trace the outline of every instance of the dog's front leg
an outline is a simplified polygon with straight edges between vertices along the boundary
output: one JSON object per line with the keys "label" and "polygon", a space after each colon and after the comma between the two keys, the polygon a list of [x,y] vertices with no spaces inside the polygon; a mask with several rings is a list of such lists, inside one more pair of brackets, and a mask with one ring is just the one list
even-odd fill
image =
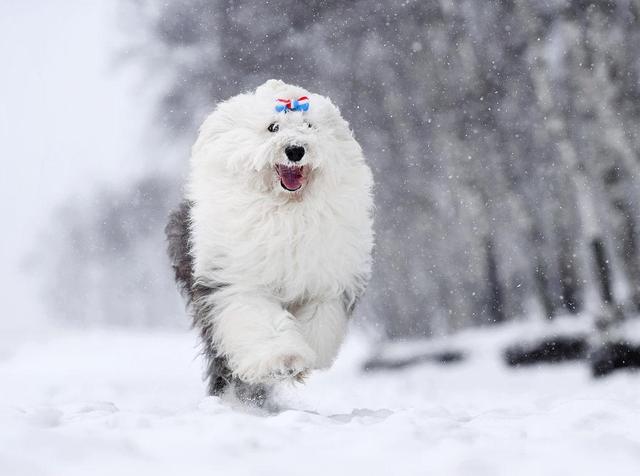
{"label": "dog's front leg", "polygon": [[266,383],[289,378],[301,378],[308,369],[313,367],[316,360],[316,354],[307,343],[301,333],[299,325],[291,314],[282,308],[276,301],[264,296],[249,294],[238,294],[225,297],[213,319],[214,327],[214,341],[218,351],[226,357],[231,372],[241,380],[250,383]]}
{"label": "dog's front leg", "polygon": [[314,301],[303,305],[296,313],[297,320],[300,324],[301,330],[307,342],[317,355],[314,369],[328,368],[333,363],[346,333],[348,320],[348,315],[342,300],[337,299]]}

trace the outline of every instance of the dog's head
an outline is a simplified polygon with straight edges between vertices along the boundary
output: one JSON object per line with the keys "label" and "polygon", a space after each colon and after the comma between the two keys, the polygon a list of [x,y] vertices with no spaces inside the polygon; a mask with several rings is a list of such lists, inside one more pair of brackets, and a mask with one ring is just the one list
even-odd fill
{"label": "dog's head", "polygon": [[361,149],[353,137],[347,123],[329,99],[278,80],[269,80],[253,92],[241,94],[221,103],[202,125],[199,137],[194,147],[194,167],[203,166],[218,175],[223,174],[227,181],[235,182],[239,189],[247,186],[263,192],[300,198],[324,181],[329,181],[339,187],[344,175],[363,162]]}

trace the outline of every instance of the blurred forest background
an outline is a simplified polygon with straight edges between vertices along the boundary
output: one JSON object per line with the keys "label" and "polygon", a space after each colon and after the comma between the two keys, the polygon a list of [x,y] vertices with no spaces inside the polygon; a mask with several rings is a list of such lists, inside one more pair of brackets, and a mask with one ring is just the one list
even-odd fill
{"label": "blurred forest background", "polygon": [[359,312],[391,337],[443,334],[465,327],[528,317],[601,312],[607,306],[634,315],[640,305],[640,0],[543,0],[523,2],[509,0],[323,1],[244,2],[228,0],[122,0],[121,16],[127,19],[128,43],[124,49],[125,63],[145,66],[144,82],[159,92],[156,113],[149,125],[149,154],[158,153],[159,144],[174,143],[161,152],[163,166],[151,167],[138,182],[94,192],[91,200],[68,199],[48,226],[48,251],[37,268],[49,307],[61,321],[89,325],[97,323],[155,326],[176,325],[182,310],[165,255],[163,228],[168,211],[178,202],[190,149],[200,123],[216,102],[253,87],[274,76],[331,97],[350,123],[377,177],[375,274]]}

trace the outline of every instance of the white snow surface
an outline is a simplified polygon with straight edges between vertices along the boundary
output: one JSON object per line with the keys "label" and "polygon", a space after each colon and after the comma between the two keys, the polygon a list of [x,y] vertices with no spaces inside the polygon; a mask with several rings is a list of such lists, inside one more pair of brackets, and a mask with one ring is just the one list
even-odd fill
{"label": "white snow surface", "polygon": [[371,354],[373,344],[355,329],[332,370],[313,375],[304,386],[286,387],[277,395],[283,411],[271,414],[205,395],[194,333],[111,330],[89,331],[51,331],[25,339],[0,340],[0,475],[8,475],[322,475],[565,475],[640,474],[640,374],[620,372],[602,380],[593,380],[584,364],[576,363],[511,370],[502,363],[500,350],[515,338],[535,335],[540,329],[539,324],[516,324],[501,328],[467,331],[447,340],[401,344],[404,349],[449,347],[463,350],[469,356],[465,362],[445,366],[428,363],[399,371],[361,372],[362,361]]}

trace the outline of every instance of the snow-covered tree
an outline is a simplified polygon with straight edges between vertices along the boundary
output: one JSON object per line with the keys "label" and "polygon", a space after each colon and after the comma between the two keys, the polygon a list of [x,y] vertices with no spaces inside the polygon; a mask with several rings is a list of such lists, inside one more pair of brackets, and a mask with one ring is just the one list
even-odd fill
{"label": "snow-covered tree", "polygon": [[[602,292],[603,262],[608,266],[610,301],[633,311],[640,305],[640,258],[638,249],[640,142],[640,3],[630,0],[615,2],[577,0],[558,2],[392,0],[244,2],[232,0],[176,0],[125,2],[125,11],[141,19],[132,33],[132,57],[149,65],[149,80],[165,87],[158,114],[174,137],[190,137],[214,103],[276,76],[332,97],[347,117],[373,166],[377,183],[377,243],[374,275],[363,307],[394,336],[445,332],[469,325],[504,321],[536,311],[550,318],[559,313],[598,309],[608,299]],[[176,171],[184,166],[185,153],[176,158]],[[72,266],[85,267],[84,260],[69,258]],[[132,241],[147,239],[143,232],[131,234]],[[179,180],[167,181],[177,191]]]}

